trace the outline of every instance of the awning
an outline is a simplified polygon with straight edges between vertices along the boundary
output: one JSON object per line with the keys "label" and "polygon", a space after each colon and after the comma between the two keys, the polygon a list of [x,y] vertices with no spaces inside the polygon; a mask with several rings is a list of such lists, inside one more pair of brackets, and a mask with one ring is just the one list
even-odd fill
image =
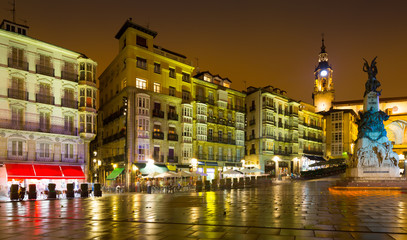
{"label": "awning", "polygon": [[46,179],[59,179],[63,178],[63,177],[60,166],[58,165],[32,165],[34,166],[35,174],[37,178]]}
{"label": "awning", "polygon": [[165,167],[167,167],[169,171],[176,171],[177,167],[178,166],[172,165],[168,165]]}
{"label": "awning", "polygon": [[60,166],[64,177],[66,179],[85,179],[85,176],[83,172],[81,167],[79,166]]}
{"label": "awning", "polygon": [[148,163],[145,167],[140,169],[140,172],[145,175],[148,174],[155,172],[159,173],[163,173],[168,171],[168,168],[164,165],[158,165],[154,164],[150,165]]}
{"label": "awning", "polygon": [[37,178],[34,171],[33,165],[23,164],[5,164],[6,166],[7,176],[8,180],[21,178],[24,179],[35,179]]}
{"label": "awning", "polygon": [[5,163],[6,167],[7,175],[8,180],[15,179],[85,179],[85,176],[80,166],[64,166],[56,165],[34,164],[11,164]]}
{"label": "awning", "polygon": [[323,157],[319,156],[309,155],[305,155],[303,156],[311,160],[318,161],[326,161]]}
{"label": "awning", "polygon": [[109,175],[107,178],[107,180],[115,180],[124,170],[124,168],[115,168]]}
{"label": "awning", "polygon": [[218,166],[218,163],[216,162],[206,162],[206,166]]}

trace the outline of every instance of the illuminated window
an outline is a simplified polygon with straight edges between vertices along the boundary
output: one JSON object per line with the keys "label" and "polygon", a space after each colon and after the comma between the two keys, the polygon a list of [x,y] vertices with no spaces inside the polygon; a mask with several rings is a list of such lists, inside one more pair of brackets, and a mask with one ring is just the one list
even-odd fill
{"label": "illuminated window", "polygon": [[169,77],[174,78],[176,78],[175,69],[173,68],[169,68]]}
{"label": "illuminated window", "polygon": [[138,57],[136,58],[137,60],[137,64],[136,62],[137,67],[143,69],[147,69],[147,60],[143,58]]}
{"label": "illuminated window", "polygon": [[154,83],[154,92],[159,93],[161,93],[161,84],[159,83]]}
{"label": "illuminated window", "polygon": [[138,120],[138,125],[137,132],[137,136],[143,138],[148,138],[149,136],[149,119],[144,117],[140,117],[139,115]]}
{"label": "illuminated window", "polygon": [[158,63],[154,63],[154,72],[160,74],[161,74],[161,65]]}
{"label": "illuminated window", "polygon": [[211,78],[210,77],[205,75],[204,77],[204,81],[211,82]]}
{"label": "illuminated window", "polygon": [[147,82],[146,80],[137,78],[136,81],[136,87],[140,89],[146,89],[147,87]]}
{"label": "illuminated window", "polygon": [[150,100],[148,96],[144,95],[138,95],[137,98],[137,114],[142,115],[149,116],[150,102]]}

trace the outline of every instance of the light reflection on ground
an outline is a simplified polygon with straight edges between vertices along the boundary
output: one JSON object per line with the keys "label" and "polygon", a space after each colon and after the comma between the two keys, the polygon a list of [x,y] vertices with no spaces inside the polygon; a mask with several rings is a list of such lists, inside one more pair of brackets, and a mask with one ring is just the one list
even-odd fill
{"label": "light reflection on ground", "polygon": [[351,190],[345,191],[328,188],[335,182],[330,179],[321,180],[286,182],[264,188],[197,193],[155,194],[131,194],[105,195],[101,198],[52,200],[15,202],[0,203],[0,238],[24,237],[31,239],[36,236],[40,239],[66,237],[81,239],[101,238],[138,238],[147,236],[152,239],[210,238],[233,239],[274,239],[277,235],[286,236],[288,240],[300,236],[348,239],[356,238],[385,239],[402,238],[407,232],[407,194],[399,190]]}

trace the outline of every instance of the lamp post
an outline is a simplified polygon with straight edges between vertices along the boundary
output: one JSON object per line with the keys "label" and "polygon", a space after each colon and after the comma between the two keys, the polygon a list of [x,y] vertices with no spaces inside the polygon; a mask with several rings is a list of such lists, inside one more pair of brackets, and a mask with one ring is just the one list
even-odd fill
{"label": "lamp post", "polygon": [[125,174],[125,182],[127,191],[129,191],[130,181],[129,165],[128,161],[127,150],[127,141],[128,136],[127,125],[128,100],[127,97],[123,97],[123,103],[124,109],[123,109],[125,134],[124,152],[124,156]]}
{"label": "lamp post", "polygon": [[196,158],[193,158],[189,161],[191,161],[191,164],[193,172],[196,172],[197,171],[198,161]]}

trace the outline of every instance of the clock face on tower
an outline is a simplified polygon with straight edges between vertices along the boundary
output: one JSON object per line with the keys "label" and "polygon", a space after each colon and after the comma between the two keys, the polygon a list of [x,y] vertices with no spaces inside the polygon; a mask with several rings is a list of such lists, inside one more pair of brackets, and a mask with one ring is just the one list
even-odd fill
{"label": "clock face on tower", "polygon": [[320,72],[320,76],[325,77],[328,75],[328,71],[327,70],[323,70]]}

